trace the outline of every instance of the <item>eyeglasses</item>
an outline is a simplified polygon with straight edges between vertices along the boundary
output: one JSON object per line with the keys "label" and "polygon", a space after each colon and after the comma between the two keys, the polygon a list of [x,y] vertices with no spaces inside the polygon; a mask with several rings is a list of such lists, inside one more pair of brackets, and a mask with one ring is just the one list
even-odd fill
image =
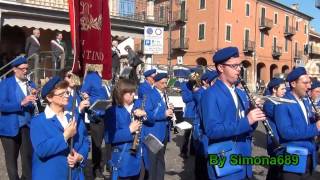
{"label": "eyeglasses", "polygon": [[28,71],[29,68],[23,68],[15,67],[18,69],[22,71]]}
{"label": "eyeglasses", "polygon": [[236,69],[240,68],[240,70],[243,66],[243,64],[239,63],[241,64],[223,64],[221,65],[227,66],[231,68],[236,70]]}
{"label": "eyeglasses", "polygon": [[58,94],[54,94],[54,96],[65,97],[69,97],[71,93],[69,91],[65,91],[63,92]]}

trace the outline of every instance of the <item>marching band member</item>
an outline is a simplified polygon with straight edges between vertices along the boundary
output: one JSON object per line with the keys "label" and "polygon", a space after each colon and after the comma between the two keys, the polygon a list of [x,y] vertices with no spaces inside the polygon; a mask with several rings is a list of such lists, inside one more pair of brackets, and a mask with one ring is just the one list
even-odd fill
{"label": "marching band member", "polygon": [[0,86],[1,93],[0,94],[0,136],[4,151],[6,164],[8,175],[10,180],[14,180],[19,179],[17,164],[17,159],[20,151],[21,155],[22,171],[21,179],[27,179],[31,180],[32,173],[31,169],[32,155],[32,148],[30,140],[30,133],[29,124],[33,114],[34,106],[32,102],[36,102],[36,96],[31,94],[30,88],[34,89],[36,85],[32,82],[28,82],[26,77],[28,69],[27,59],[19,55],[11,65],[13,69],[14,75],[1,81]]}
{"label": "marching band member", "polygon": [[287,79],[290,85],[290,91],[286,93],[285,98],[293,100],[298,103],[290,103],[280,104],[275,107],[274,117],[278,131],[280,143],[286,147],[287,151],[290,149],[300,149],[300,151],[305,150],[304,152],[307,152],[307,156],[306,160],[299,159],[299,165],[297,165],[302,172],[298,173],[294,170],[290,169],[280,169],[280,179],[294,180],[297,179],[306,179],[311,178],[312,173],[317,164],[317,156],[316,147],[313,138],[317,135],[319,135],[320,127],[320,121],[313,123],[310,121],[311,115],[311,110],[309,102],[305,97],[307,92],[310,87],[310,79],[304,67],[298,67],[288,74]]}
{"label": "marching band member", "polygon": [[193,89],[193,100],[195,103],[196,112],[195,117],[193,124],[193,136],[195,151],[195,173],[196,179],[200,179],[204,180],[208,179],[207,166],[207,153],[208,139],[204,133],[203,120],[202,122],[201,115],[201,103],[200,101],[202,96],[204,92],[207,88],[206,85],[210,84],[214,85],[211,83],[218,77],[218,73],[215,71],[208,71],[202,75],[200,79],[201,79],[201,86],[199,87],[192,88],[193,85],[188,85],[189,89]]}
{"label": "marching band member", "polygon": [[320,96],[320,81],[316,80],[312,81],[312,82],[310,90],[310,95],[311,99],[316,106],[320,106],[320,100],[319,102],[320,98],[319,100]]}
{"label": "marching band member", "polygon": [[134,98],[136,87],[133,81],[126,79],[120,79],[116,84],[112,96],[112,106],[107,109],[105,116],[105,141],[111,144],[112,148],[111,163],[113,169],[112,173],[114,178],[117,174],[120,178],[118,179],[130,179],[132,180],[139,179],[140,172],[142,159],[141,158],[141,147],[139,144],[138,149],[136,154],[131,154],[130,149],[132,146],[133,141],[135,132],[137,132],[142,124],[137,119],[132,119],[131,115],[138,117],[144,116],[147,114],[143,110],[135,108],[137,106],[136,101],[134,104]]}
{"label": "marching band member", "polygon": [[[276,97],[282,97],[285,95],[286,89],[285,82],[283,79],[279,78],[273,78],[269,83],[265,92],[265,95],[270,95]],[[263,111],[266,113],[267,119],[273,131],[273,133],[276,139],[279,140],[279,138],[274,118],[274,109],[276,105],[272,101],[268,100],[264,103],[263,107]],[[270,166],[268,171],[267,178],[265,179],[271,180],[275,180],[279,179],[279,170],[280,166]],[[267,147],[268,155],[273,156],[277,155],[277,152],[273,152],[272,141],[269,135],[266,135],[267,139]]]}
{"label": "marching band member", "polygon": [[[35,180],[39,179],[40,180],[44,179],[49,180],[64,179],[68,179],[68,168],[72,168],[72,179],[84,179],[83,171],[82,169],[85,165],[89,149],[89,143],[86,129],[82,117],[75,111],[74,119],[71,119],[71,115],[66,113],[64,109],[68,102],[69,95],[68,88],[68,82],[62,80],[56,76],[51,79],[43,86],[41,94],[43,98],[47,101],[48,105],[43,113],[40,114],[31,121],[30,130],[31,141],[34,149],[32,165],[32,179]],[[71,154],[68,145],[68,140],[73,137],[74,145]]]}
{"label": "marching band member", "polygon": [[144,72],[145,81],[139,85],[138,90],[138,98],[141,99],[144,97],[142,96],[147,94],[151,91],[152,91],[154,84],[154,78],[156,74],[156,69],[151,69]]}
{"label": "marching band member", "polygon": [[[159,73],[154,77],[155,83],[155,87],[152,92],[147,95],[146,101],[146,105],[145,109],[147,114],[147,120],[143,124],[143,131],[144,135],[152,134],[161,141],[165,146],[156,154],[153,153],[148,149],[145,150],[144,159],[146,166],[146,173],[149,180],[163,180],[165,171],[165,163],[164,156],[167,142],[169,141],[169,136],[170,130],[169,132],[170,125],[169,120],[173,115],[173,106],[167,102],[166,97],[165,90],[167,86],[168,77],[166,73]],[[169,108],[166,108],[168,104]]]}
{"label": "marching band member", "polygon": [[[249,111],[247,115],[245,115],[249,107],[248,106],[249,103],[246,96],[242,90],[234,87],[234,85],[237,81],[241,70],[241,61],[239,57],[239,53],[237,47],[227,47],[216,52],[213,58],[219,76],[214,85],[206,90],[201,97],[201,112],[205,134],[209,140],[209,145],[208,149],[221,149],[221,144],[228,143],[236,144],[233,150],[244,156],[251,156],[252,148],[251,146],[252,140],[251,132],[256,128],[257,124],[256,122],[264,120],[265,116],[261,110],[257,108]],[[218,171],[208,163],[208,174],[210,179],[217,179],[221,178],[226,179],[244,179],[252,177],[252,167],[247,165],[242,166],[234,172],[225,169]],[[227,174],[221,175],[221,174],[223,170]],[[229,166],[229,168],[233,168],[233,166]]]}
{"label": "marching band member", "polygon": [[[104,164],[102,157],[102,149],[101,149],[104,133],[104,122],[103,120],[104,112],[100,111],[97,111],[93,114],[89,114],[88,117],[90,121],[90,129],[92,141],[92,155],[93,173],[94,177],[104,178],[103,172],[103,168]],[[108,98],[106,89],[103,85],[102,78],[96,67],[93,65],[88,67],[87,75],[84,77],[83,84],[81,88],[81,92],[89,95],[89,100],[91,105],[98,100],[107,100]]]}

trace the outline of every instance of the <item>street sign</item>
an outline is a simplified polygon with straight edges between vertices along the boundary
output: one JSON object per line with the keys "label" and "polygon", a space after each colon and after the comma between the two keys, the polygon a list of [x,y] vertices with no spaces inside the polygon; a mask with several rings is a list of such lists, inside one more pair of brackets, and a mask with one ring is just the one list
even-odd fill
{"label": "street sign", "polygon": [[163,41],[164,35],[163,37],[164,32],[164,28],[162,27],[157,27],[145,26],[144,29],[144,54],[163,54],[163,48],[164,44]]}

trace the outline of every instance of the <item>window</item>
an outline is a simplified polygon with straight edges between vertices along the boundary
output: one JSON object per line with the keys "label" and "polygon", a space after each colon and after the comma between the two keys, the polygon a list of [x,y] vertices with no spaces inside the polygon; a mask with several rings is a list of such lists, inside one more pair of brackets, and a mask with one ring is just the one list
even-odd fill
{"label": "window", "polygon": [[289,39],[285,38],[285,47],[284,48],[285,52],[288,52],[288,40]]}
{"label": "window", "polygon": [[297,56],[298,54],[298,44],[299,43],[295,42],[295,46],[294,55]]}
{"label": "window", "polygon": [[232,10],[232,0],[227,0],[227,10]]}
{"label": "window", "polygon": [[262,47],[263,49],[264,45],[264,33],[262,32],[260,32],[260,47]]}
{"label": "window", "polygon": [[300,22],[296,21],[296,31],[299,31],[299,23]]}
{"label": "window", "polygon": [[274,24],[278,24],[278,13],[275,13],[274,16]]}
{"label": "window", "polygon": [[249,42],[250,38],[250,30],[249,29],[245,29],[244,34],[244,48],[246,49],[250,46]]}
{"label": "window", "polygon": [[198,40],[204,40],[205,34],[205,24],[199,24],[198,35]]}
{"label": "window", "polygon": [[250,4],[248,3],[246,3],[246,11],[245,9],[246,16],[250,16]]}
{"label": "window", "polygon": [[159,14],[159,18],[162,19],[164,18],[164,6],[160,6]]}
{"label": "window", "polygon": [[304,28],[304,34],[307,34],[307,25],[305,23]]}
{"label": "window", "polygon": [[231,25],[227,25],[226,28],[226,33],[225,40],[227,41],[231,41]]}
{"label": "window", "polygon": [[287,33],[289,30],[289,16],[285,16],[285,29]]}
{"label": "window", "polygon": [[199,9],[205,9],[205,7],[206,1],[204,0],[200,0]]}
{"label": "window", "polygon": [[273,37],[273,50],[276,50],[277,44],[277,38],[275,37]]}

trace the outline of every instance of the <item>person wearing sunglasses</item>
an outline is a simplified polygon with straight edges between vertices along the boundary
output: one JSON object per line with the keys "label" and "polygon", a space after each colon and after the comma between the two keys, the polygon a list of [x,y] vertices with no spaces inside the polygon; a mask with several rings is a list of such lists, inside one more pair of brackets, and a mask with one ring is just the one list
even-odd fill
{"label": "person wearing sunglasses", "polygon": [[17,160],[20,151],[21,157],[22,173],[20,179],[31,179],[31,174],[32,148],[29,135],[30,131],[29,127],[30,121],[34,113],[35,108],[34,104],[37,98],[31,91],[35,89],[35,84],[31,81],[27,80],[28,67],[27,60],[24,56],[20,56],[15,59],[11,65],[13,69],[14,75],[7,78],[0,82],[0,88],[1,91],[0,96],[0,138],[4,149],[4,153],[8,175],[11,180],[19,179],[18,170],[18,165]]}
{"label": "person wearing sunglasses", "polygon": [[[65,111],[65,106],[67,105],[70,94],[68,90],[68,82],[62,81],[59,77],[55,76],[47,82],[43,87],[41,93],[42,97],[48,104],[43,113],[32,119],[30,127],[30,135],[33,148],[34,149],[32,165],[32,179],[35,180],[50,179],[54,180],[59,179],[68,179],[68,169],[72,168],[72,179],[84,179],[83,169],[87,160],[89,149],[89,142],[87,133],[83,119],[83,115],[79,114],[78,111],[74,111],[73,117],[71,113]],[[73,147],[69,146],[68,142],[70,142],[73,137]]]}

